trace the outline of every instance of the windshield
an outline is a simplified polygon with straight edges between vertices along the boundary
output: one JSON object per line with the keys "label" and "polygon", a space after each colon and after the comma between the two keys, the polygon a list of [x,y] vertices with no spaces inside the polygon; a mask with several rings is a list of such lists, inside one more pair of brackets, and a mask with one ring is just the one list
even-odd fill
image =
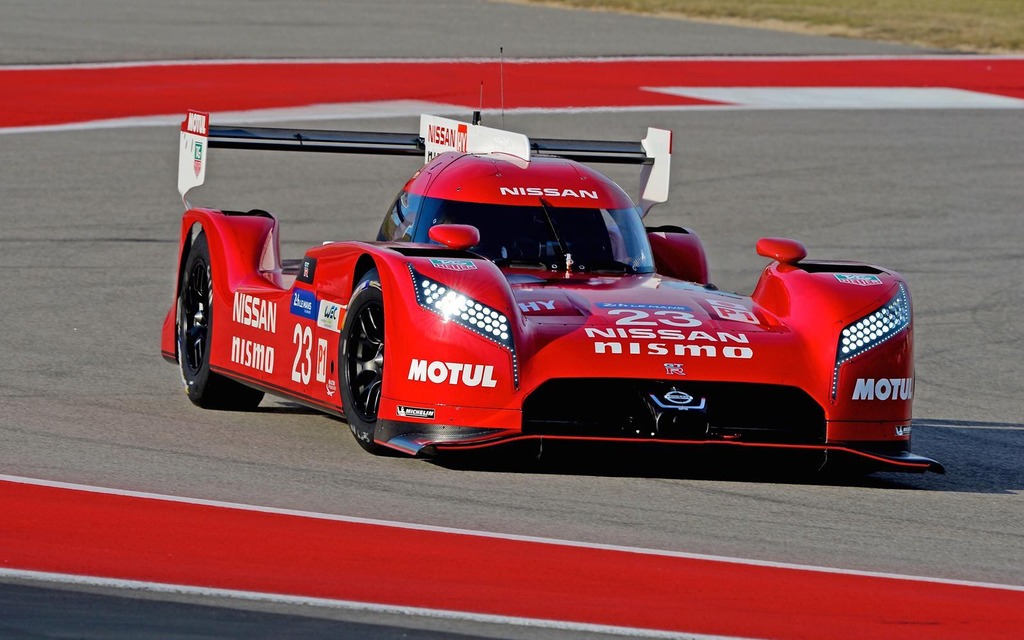
{"label": "windshield", "polygon": [[481,242],[470,250],[485,256],[502,266],[567,270],[566,253],[570,254],[571,271],[613,271],[625,273],[649,273],[654,271],[651,249],[643,226],[636,208],[616,209],[554,207],[539,197],[535,206],[498,205],[424,198],[420,212],[421,223],[417,228],[415,242],[429,242],[429,227],[439,224],[466,224],[474,226],[480,231]]}

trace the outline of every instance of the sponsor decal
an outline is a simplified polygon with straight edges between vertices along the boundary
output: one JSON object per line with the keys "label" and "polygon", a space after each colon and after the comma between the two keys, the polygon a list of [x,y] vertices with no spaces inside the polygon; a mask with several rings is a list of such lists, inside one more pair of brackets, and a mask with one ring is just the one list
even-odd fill
{"label": "sponsor decal", "polygon": [[912,427],[909,425],[899,425],[895,427],[895,435],[901,437],[905,436],[908,437],[911,435],[911,431]]}
{"label": "sponsor decal", "polygon": [[293,330],[293,343],[296,347],[296,353],[293,362],[291,376],[292,381],[306,385],[309,383],[312,372],[311,354],[313,343],[312,331],[310,327],[295,323]]}
{"label": "sponsor decal", "polygon": [[673,389],[661,395],[653,394],[649,394],[649,397],[655,405],[663,409],[680,410],[684,411],[691,410],[704,410],[707,401],[703,398],[698,399],[682,391],[673,388]]}
{"label": "sponsor decal", "polygon": [[201,141],[196,141],[194,144],[194,162],[193,166],[195,175],[198,178],[201,172],[202,168],[204,145]]}
{"label": "sponsor decal", "polygon": [[315,315],[314,308],[316,305],[316,299],[315,294],[311,291],[300,289],[293,289],[292,293],[290,309],[292,314],[297,315],[313,319]]}
{"label": "sponsor decal", "polygon": [[857,378],[851,399],[856,400],[878,400],[882,401],[891,400],[896,401],[913,399],[913,378]]}
{"label": "sponsor decal", "polygon": [[652,310],[675,311],[681,311],[686,312],[691,310],[688,306],[657,304],[630,303],[610,302],[605,302],[603,303],[597,303],[597,307],[605,309],[641,309]]}
{"label": "sponsor decal", "polygon": [[476,270],[478,266],[471,260],[465,259],[443,258],[433,258],[428,261],[434,268],[453,271],[461,271]]}
{"label": "sponsor decal", "polygon": [[539,312],[543,309],[549,311],[553,311],[555,308],[555,300],[548,300],[546,301],[539,301],[519,302],[518,305],[521,310],[525,313],[535,312]]}
{"label": "sponsor decal", "polygon": [[[584,327],[585,336],[594,340],[595,354],[676,356],[697,357],[722,357],[736,359],[749,359],[753,357],[753,349],[747,346],[732,346],[750,344],[746,334],[720,331],[712,333],[696,329],[688,331],[682,328],[700,325],[701,321],[686,312],[661,310],[655,311],[653,315],[645,311],[626,309],[613,309],[608,315],[624,314],[613,327]],[[702,343],[724,343],[719,345]],[[665,324],[672,328],[662,328]]]}
{"label": "sponsor decal", "polygon": [[681,363],[665,363],[664,366],[666,375],[670,375],[685,376],[684,365]]}
{"label": "sponsor decal", "polygon": [[847,274],[835,273],[834,276],[840,283],[861,286],[871,286],[883,284],[881,279],[877,275],[863,274]]}
{"label": "sponsor decal", "polygon": [[274,370],[275,354],[273,347],[268,346],[238,337],[232,337],[231,362],[263,373],[272,374]]}
{"label": "sponsor decal", "polygon": [[688,331],[683,329],[669,328],[599,327],[584,327],[585,335],[589,338],[617,338],[639,340],[657,340],[701,342],[717,342],[743,344],[749,344],[749,338],[743,333],[733,333],[721,331],[713,333],[700,330],[694,330]]}
{"label": "sponsor decal", "polygon": [[435,416],[435,411],[434,409],[405,406],[400,405],[396,407],[396,412],[399,417],[406,417],[432,420]]}
{"label": "sponsor decal", "polygon": [[413,359],[410,366],[408,377],[410,381],[429,382],[436,384],[462,385],[472,387],[482,386],[483,387],[492,388],[496,386],[496,381],[493,377],[494,366],[465,363],[459,363]]}
{"label": "sponsor decal", "polygon": [[751,324],[759,324],[757,317],[749,308],[737,303],[715,299],[706,299],[712,308],[721,319],[730,321],[741,322]]}
{"label": "sponsor decal", "polygon": [[333,397],[337,390],[337,385],[336,380],[332,379],[327,382],[326,388],[326,392],[328,397]]}
{"label": "sponsor decal", "polygon": [[710,358],[721,357],[732,359],[753,359],[754,351],[749,347],[721,346],[711,345],[626,342],[602,342],[594,342],[594,354],[629,355],[642,355],[688,357],[706,357]]}
{"label": "sponsor decal", "polygon": [[340,332],[340,326],[341,312],[344,307],[339,304],[325,300],[320,300],[317,321],[317,326],[338,333]]}
{"label": "sponsor decal", "polygon": [[299,273],[297,277],[297,281],[309,284],[313,284],[317,262],[315,258],[304,257],[300,267]]}
{"label": "sponsor decal", "polygon": [[319,338],[317,345],[316,381],[322,383],[326,381],[326,377],[328,344],[326,339]]}
{"label": "sponsor decal", "polygon": [[581,189],[577,190],[566,188],[562,189],[553,187],[542,188],[538,187],[499,187],[499,194],[503,196],[530,196],[539,197],[543,196],[548,197],[567,197],[599,200],[598,191],[593,191]]}
{"label": "sponsor decal", "polygon": [[208,123],[209,115],[201,112],[189,111],[183,123],[183,131],[203,136],[208,135]]}
{"label": "sponsor decal", "polygon": [[428,126],[428,138],[429,142],[447,147],[462,153],[466,153],[468,148],[468,126],[465,124],[458,124],[456,128],[451,127],[432,124]]}
{"label": "sponsor decal", "polygon": [[237,323],[255,328],[272,334],[276,333],[277,304],[254,296],[236,291],[234,295],[232,319]]}

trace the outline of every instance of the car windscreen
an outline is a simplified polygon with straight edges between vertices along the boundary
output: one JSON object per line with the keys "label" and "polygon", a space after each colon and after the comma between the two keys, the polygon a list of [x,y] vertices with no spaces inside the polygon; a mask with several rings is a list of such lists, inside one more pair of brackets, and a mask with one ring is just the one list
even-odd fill
{"label": "car windscreen", "polygon": [[614,209],[575,207],[556,207],[539,197],[535,205],[514,205],[486,204],[424,197],[415,242],[429,242],[429,227],[440,224],[469,224],[480,230],[481,242],[470,250],[490,258],[500,266],[566,270],[566,254],[570,254],[571,271],[608,271],[626,273],[651,273],[654,269],[651,249],[643,226],[636,208]]}

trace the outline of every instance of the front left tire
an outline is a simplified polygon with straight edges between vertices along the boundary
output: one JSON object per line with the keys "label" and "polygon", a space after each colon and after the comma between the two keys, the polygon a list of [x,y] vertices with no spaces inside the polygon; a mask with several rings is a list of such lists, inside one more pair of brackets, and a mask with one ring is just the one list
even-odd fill
{"label": "front left tire", "polygon": [[181,375],[189,400],[197,406],[208,409],[235,410],[254,410],[265,394],[210,370],[210,347],[212,339],[214,318],[213,289],[208,242],[205,233],[200,233],[193,243],[185,263],[178,289],[177,314],[178,358]]}

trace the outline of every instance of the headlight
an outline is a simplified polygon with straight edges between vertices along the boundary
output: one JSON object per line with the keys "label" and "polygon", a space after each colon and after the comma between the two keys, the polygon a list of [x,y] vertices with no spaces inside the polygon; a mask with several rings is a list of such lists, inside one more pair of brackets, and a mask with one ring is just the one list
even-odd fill
{"label": "headlight", "polygon": [[410,272],[413,280],[417,302],[423,308],[439,315],[446,321],[452,322],[505,348],[514,353],[514,345],[509,318],[499,311],[477,301],[464,294],[418,272],[410,266]]}
{"label": "headlight", "polygon": [[840,334],[836,357],[832,386],[832,399],[836,397],[839,370],[841,365],[854,358],[900,334],[901,331],[909,326],[911,319],[910,303],[903,284],[900,284],[898,293],[891,301],[879,309],[844,327]]}
{"label": "headlight", "polygon": [[898,294],[885,306],[849,325],[842,330],[837,350],[836,361],[837,366],[885,342],[896,335],[910,324],[911,317],[910,304],[904,288],[900,283]]}

